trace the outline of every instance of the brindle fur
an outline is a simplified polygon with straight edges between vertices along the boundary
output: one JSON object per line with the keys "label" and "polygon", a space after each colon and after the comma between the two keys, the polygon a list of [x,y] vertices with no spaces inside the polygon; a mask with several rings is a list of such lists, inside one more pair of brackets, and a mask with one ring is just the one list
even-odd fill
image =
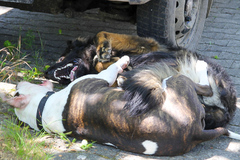
{"label": "brindle fur", "polygon": [[[230,121],[234,115],[236,108],[236,91],[234,85],[226,71],[220,65],[215,62],[204,56],[181,49],[176,51],[165,54],[165,52],[161,52],[145,54],[140,56],[136,56],[131,58],[132,62],[132,65],[138,68],[146,64],[150,64],[154,65],[157,63],[153,63],[157,58],[159,62],[164,62],[169,66],[173,67],[181,74],[186,74],[182,72],[181,67],[183,64],[189,64],[189,68],[194,61],[195,60],[204,60],[208,65],[208,77],[212,77],[216,85],[214,90],[216,90],[214,94],[218,94],[219,96],[217,100],[223,104],[224,108],[221,108],[215,105],[209,105],[203,101],[203,95],[199,96],[200,100],[205,107],[206,115],[205,119],[206,125],[205,129],[212,129],[218,127],[226,126]],[[194,78],[190,75],[186,75],[190,78]],[[126,80],[130,77],[125,77]],[[195,83],[199,83],[196,80]],[[123,74],[127,74],[127,72]],[[148,84],[151,85],[151,83]]]}
{"label": "brindle fur", "polygon": [[[147,74],[143,69],[135,71],[130,71],[127,75],[133,75],[132,79],[130,78],[122,84],[125,91],[110,87],[106,81],[97,79],[87,79],[75,84],[72,88],[63,112],[63,124],[67,131],[72,131],[72,136],[82,139],[85,138],[95,140],[99,143],[110,143],[123,150],[139,153],[144,153],[145,149],[142,144],[146,140],[151,141],[157,144],[157,151],[152,155],[165,156],[173,156],[183,154],[187,152],[203,141],[209,140],[228,133],[226,129],[222,128],[218,128],[211,130],[204,130],[204,122],[205,112],[203,106],[199,101],[196,92],[195,83],[185,76],[179,75],[172,69],[160,65],[146,69],[151,73]],[[129,116],[131,109],[125,106],[131,101],[135,101],[137,97],[139,102],[145,102],[151,106],[146,113],[133,117]],[[161,84],[163,79],[169,76],[173,76],[167,82],[167,89],[164,93]],[[130,87],[138,95],[134,95],[129,100],[125,98],[128,93]],[[141,103],[138,105],[133,106],[139,108],[145,103]],[[135,75],[143,78],[139,79],[134,79]],[[150,94],[152,98],[147,98]],[[140,90],[139,85],[143,87]],[[149,80],[152,80],[150,85]]]}
{"label": "brindle fur", "polygon": [[101,71],[106,69],[107,68],[112,64],[121,58],[117,57],[111,57],[111,60],[108,62],[103,63],[101,62],[97,62],[95,66],[95,68],[97,72],[101,72]]}
{"label": "brindle fur", "polygon": [[[142,67],[135,69],[130,72],[125,72],[120,78],[124,78],[124,80],[121,86],[125,91],[124,98],[128,100],[128,101],[125,106],[125,108],[129,110],[131,116],[140,115],[147,112],[149,110],[151,110],[151,108],[163,103],[164,95],[164,90],[159,86],[163,85],[160,82],[165,78],[172,76],[178,75],[180,73],[173,67],[174,68],[170,68],[164,63],[156,63],[156,64],[142,68]],[[213,95],[213,93],[210,86],[202,85],[192,82],[191,85],[195,90],[197,94],[203,96],[203,95],[208,97]],[[180,86],[177,88],[182,88],[186,87],[186,85],[182,85],[179,83]],[[187,98],[188,94],[184,97]]]}

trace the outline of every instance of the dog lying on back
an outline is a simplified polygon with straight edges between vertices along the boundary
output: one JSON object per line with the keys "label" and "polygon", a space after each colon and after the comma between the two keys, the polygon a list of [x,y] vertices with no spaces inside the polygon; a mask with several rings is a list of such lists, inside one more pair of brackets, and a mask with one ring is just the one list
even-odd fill
{"label": "dog lying on back", "polygon": [[[236,92],[232,82],[229,76],[223,68],[209,58],[196,53],[193,53],[184,49],[180,48],[169,49],[165,46],[157,44],[157,42],[152,39],[139,38],[118,34],[114,34],[103,32],[101,32],[93,38],[84,39],[80,37],[73,42],[68,42],[68,48],[66,49],[59,62],[49,68],[45,73],[45,77],[60,82],[58,83],[67,84],[77,78],[88,74],[97,73],[108,66],[113,62],[98,63],[94,66],[94,57],[102,50],[106,50],[106,49],[102,49],[105,43],[115,49],[107,49],[107,53],[114,53],[118,56],[129,53],[128,49],[133,48],[132,50],[136,51],[136,48],[151,48],[144,51],[147,52],[136,52],[130,56],[130,62],[129,66],[133,68],[137,68],[144,65],[153,64],[157,62],[163,62],[170,67],[174,67],[179,73],[186,76],[196,83],[200,83],[198,79],[193,79],[194,76],[187,70],[183,70],[184,66],[180,65],[179,61],[185,59],[184,64],[188,64],[190,70],[194,69],[198,60],[202,60],[207,63],[206,69],[207,68],[209,84],[213,91],[213,96],[209,97],[199,96],[200,101],[205,106],[206,118],[205,116],[206,129],[213,129],[213,128],[225,126],[232,118],[236,109]],[[113,42],[120,42],[113,39],[126,39],[122,41],[126,43],[110,43]],[[116,61],[120,57],[112,57],[112,54],[110,60]],[[140,40],[145,42],[143,47],[140,45],[143,43],[138,43]],[[147,47],[148,44],[155,47]],[[132,46],[125,49],[124,46]],[[153,50],[159,50],[154,52],[150,52]],[[98,69],[94,67],[98,65]],[[126,44],[129,40],[129,45]],[[113,46],[117,45],[117,47]]]}
{"label": "dog lying on back", "polygon": [[[206,67],[200,67],[207,62],[199,61],[196,70],[189,66],[193,65],[180,60],[178,64],[187,68],[198,77],[201,84],[197,84],[187,77],[178,73],[174,67],[170,67],[163,62],[126,72],[120,79],[124,78],[128,78],[121,83],[122,89],[108,87],[116,80],[118,73],[122,72],[129,62],[129,58],[125,56],[98,74],[91,74],[83,76],[70,83],[66,88],[58,92],[52,93],[52,82],[46,81],[41,85],[32,84],[28,82],[22,82],[17,85],[16,96],[10,99],[3,98],[6,102],[15,107],[15,112],[19,119],[24,122],[29,124],[33,129],[40,130],[41,127],[48,132],[72,132],[71,136],[81,139],[85,138],[116,147],[127,151],[149,155],[166,156],[172,156],[184,154],[200,143],[224,135],[240,140],[240,136],[224,128],[220,127],[209,130],[205,130],[205,113],[204,108],[197,96],[212,96],[213,92],[208,84]],[[129,116],[133,114],[138,115],[134,117]]]}

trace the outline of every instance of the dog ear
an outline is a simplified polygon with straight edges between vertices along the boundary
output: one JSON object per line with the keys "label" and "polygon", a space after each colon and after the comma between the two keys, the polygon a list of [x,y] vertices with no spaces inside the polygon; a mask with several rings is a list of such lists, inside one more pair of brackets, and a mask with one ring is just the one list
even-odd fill
{"label": "dog ear", "polygon": [[68,47],[72,46],[72,40],[67,40],[67,45]]}
{"label": "dog ear", "polygon": [[19,95],[19,96],[12,98],[8,100],[7,99],[7,103],[16,108],[20,108],[20,109],[24,108],[29,104],[30,100],[30,95]]}
{"label": "dog ear", "polygon": [[126,82],[127,78],[121,75],[119,75],[119,77],[117,79],[117,83],[119,87],[123,87],[122,86],[125,80]]}
{"label": "dog ear", "polygon": [[42,83],[42,84],[39,85],[44,86],[51,90],[53,90],[53,83],[48,80],[44,80]]}
{"label": "dog ear", "polygon": [[65,58],[65,56],[62,56],[55,62],[58,63],[62,62]]}

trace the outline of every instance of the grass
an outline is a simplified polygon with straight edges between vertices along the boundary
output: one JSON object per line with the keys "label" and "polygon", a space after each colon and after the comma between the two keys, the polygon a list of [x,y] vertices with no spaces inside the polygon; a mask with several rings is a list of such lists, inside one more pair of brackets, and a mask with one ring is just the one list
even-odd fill
{"label": "grass", "polygon": [[76,141],[75,137],[72,141],[68,139],[67,135],[71,134],[71,132],[67,132],[69,133],[59,133],[57,134],[59,138],[63,140],[68,143],[67,147],[69,147],[75,143]]}
{"label": "grass", "polygon": [[83,141],[82,139],[81,146],[80,147],[85,150],[87,150],[91,148],[96,141],[94,141],[90,143],[88,141],[84,139]]}
{"label": "grass", "polygon": [[10,47],[6,47],[2,49],[0,49],[1,56],[0,59],[0,79],[2,83],[2,81],[9,82],[16,81],[17,79],[17,70],[18,70],[20,66],[25,65],[29,66],[25,60],[24,62],[25,56],[20,58],[19,57],[19,50],[16,48]]}
{"label": "grass", "polygon": [[[6,157],[12,159],[34,159],[48,159],[52,159],[53,155],[42,152],[45,147],[47,147],[44,141],[40,142],[41,137],[45,136],[45,133],[39,132],[34,132],[30,130],[28,126],[21,127],[20,123],[16,124],[16,120],[12,118],[5,118],[13,115],[10,114],[14,111],[10,109],[10,110],[1,112],[5,119],[0,128],[0,157],[2,158]],[[5,81],[6,82],[15,83],[22,80],[30,81],[42,74],[36,67],[32,68],[26,60],[26,53],[21,52],[22,47],[21,36],[20,34],[17,44],[15,44],[7,40],[4,43],[4,48],[0,49],[0,76],[1,82]],[[31,48],[33,36],[28,35],[30,36],[24,45]],[[19,73],[23,73],[23,77],[19,77]],[[34,58],[40,60],[37,54]],[[0,110],[2,111],[2,106]],[[0,104],[3,105],[3,103]]]}
{"label": "grass", "polygon": [[33,31],[32,30],[28,30],[26,34],[25,38],[23,38],[23,44],[24,44],[26,49],[34,50],[32,49],[34,49],[35,35]]}
{"label": "grass", "polygon": [[40,71],[35,67],[30,70],[22,70],[21,73],[23,73],[23,80],[27,81],[31,81],[38,77],[39,77],[44,74],[43,73],[43,72]]}
{"label": "grass", "polygon": [[[42,76],[43,76],[43,72],[46,68],[46,66],[42,68],[43,64],[43,60],[42,55],[44,51],[44,43],[39,32],[37,32],[41,46],[39,47],[35,46],[36,37],[33,31],[32,30],[28,30],[24,38],[22,38],[21,32],[21,28],[17,44],[12,43],[11,41],[7,40],[4,43],[4,48],[0,50],[1,55],[0,60],[0,75],[1,81],[5,81],[12,82],[11,79],[16,80],[17,74],[18,72],[22,73],[23,79],[23,80],[27,81],[31,81]],[[30,54],[33,59],[34,64],[30,61],[25,61],[25,60],[28,55],[26,53],[21,51],[23,49],[27,49],[33,51]],[[30,64],[34,65],[34,67],[31,67]]]}
{"label": "grass", "polygon": [[[0,131],[1,135],[0,140],[0,152],[2,153],[6,153],[11,155],[11,159],[20,159],[24,160],[33,159],[49,160],[54,158],[54,155],[46,152],[45,149],[53,147],[49,143],[42,140],[45,136],[58,138],[64,141],[67,148],[71,147],[76,141],[75,137],[72,141],[66,136],[72,133],[68,132],[70,133],[60,133],[50,134],[42,131],[38,131],[30,130],[29,127],[20,122],[17,123],[17,120],[14,118],[10,118],[5,120],[4,121],[0,127]],[[79,147],[84,150],[87,150],[91,148],[95,142],[95,141],[90,143],[89,144],[87,140],[82,140],[82,141]],[[1,158],[1,153],[0,156]]]}
{"label": "grass", "polygon": [[[6,82],[15,83],[23,80],[27,81],[31,81],[36,78],[44,74],[39,69],[43,61],[41,55],[43,51],[44,47],[40,37],[41,45],[40,49],[36,49],[35,44],[35,35],[30,29],[26,34],[25,38],[22,39],[21,33],[20,34],[16,45],[7,39],[4,43],[4,48],[0,49],[0,76],[1,82]],[[1,132],[0,140],[1,144],[0,151],[3,154],[9,154],[15,158],[11,159],[34,159],[52,159],[53,155],[47,154],[42,152],[45,147],[49,147],[43,142],[39,142],[40,138],[47,134],[40,132],[34,132],[30,130],[28,126],[21,127],[22,124],[16,124],[16,119],[9,118],[9,120],[6,118],[0,127],[0,134]],[[33,50],[33,56],[35,64],[32,64],[36,66],[32,68],[26,60],[27,54],[21,51],[23,48]],[[6,113],[0,113],[5,115],[5,117],[9,117],[11,115],[5,112]],[[22,73],[22,77],[19,76],[19,73]],[[0,155],[1,159],[2,157],[1,153]]]}
{"label": "grass", "polygon": [[45,136],[45,132],[30,132],[29,128],[28,126],[22,127],[21,128],[22,123],[20,123],[16,124],[15,119],[10,119],[12,120],[5,120],[2,126],[1,125],[2,134],[1,138],[2,143],[0,148],[1,152],[7,152],[14,156],[17,159],[52,159],[53,155],[42,152],[46,145],[44,141],[40,142],[38,141],[41,137]]}

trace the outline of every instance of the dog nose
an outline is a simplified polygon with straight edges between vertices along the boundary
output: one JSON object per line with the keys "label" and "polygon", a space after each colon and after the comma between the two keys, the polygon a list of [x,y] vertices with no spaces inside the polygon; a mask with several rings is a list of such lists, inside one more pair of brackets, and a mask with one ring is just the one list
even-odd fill
{"label": "dog nose", "polygon": [[49,69],[44,72],[44,77],[48,79],[52,79],[50,78],[52,77],[54,73],[53,74],[53,70],[49,70]]}

